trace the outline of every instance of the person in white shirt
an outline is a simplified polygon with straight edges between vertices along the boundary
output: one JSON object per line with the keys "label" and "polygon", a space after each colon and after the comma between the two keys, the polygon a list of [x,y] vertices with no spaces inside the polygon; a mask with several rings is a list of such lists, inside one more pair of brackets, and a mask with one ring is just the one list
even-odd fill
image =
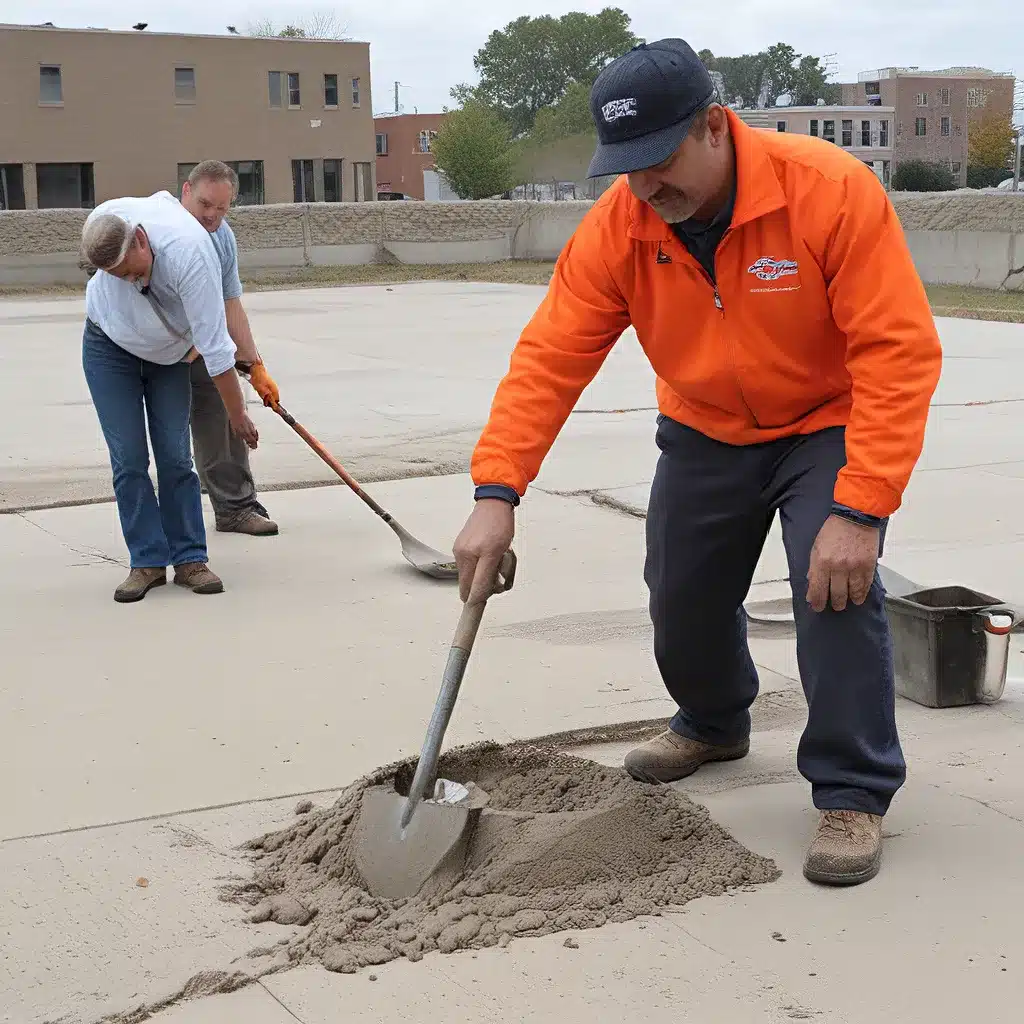
{"label": "person in white shirt", "polygon": [[[253,450],[258,444],[258,431],[248,415],[235,363],[237,351],[226,326],[219,259],[208,234],[168,191],[148,197],[129,197],[102,202],[88,217],[82,231],[82,261],[96,270],[86,289],[86,322],[83,337],[83,369],[110,456],[114,488],[123,535],[130,554],[131,572],[113,594],[117,602],[135,602],[166,581],[166,566],[174,565],[174,582],[204,595],[223,591],[223,581],[209,569],[199,478],[194,470],[189,439],[191,391],[190,362],[202,358],[226,408],[231,428]],[[159,502],[150,480],[147,425],[156,468]]]}

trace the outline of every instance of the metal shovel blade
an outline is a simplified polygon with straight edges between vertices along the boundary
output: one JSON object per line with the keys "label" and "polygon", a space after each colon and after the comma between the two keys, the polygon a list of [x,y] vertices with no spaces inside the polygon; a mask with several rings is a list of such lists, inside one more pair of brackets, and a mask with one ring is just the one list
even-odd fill
{"label": "metal shovel blade", "polygon": [[406,829],[399,825],[406,799],[389,786],[378,786],[364,790],[353,849],[354,863],[370,893],[384,899],[404,899],[413,897],[432,876],[449,872],[455,877],[462,871],[471,828],[480,814],[480,808],[423,801]]}
{"label": "metal shovel blade", "polygon": [[458,578],[458,571],[453,555],[447,555],[419,541],[392,518],[389,521],[389,525],[401,541],[403,557],[419,571],[436,579],[450,580]]}

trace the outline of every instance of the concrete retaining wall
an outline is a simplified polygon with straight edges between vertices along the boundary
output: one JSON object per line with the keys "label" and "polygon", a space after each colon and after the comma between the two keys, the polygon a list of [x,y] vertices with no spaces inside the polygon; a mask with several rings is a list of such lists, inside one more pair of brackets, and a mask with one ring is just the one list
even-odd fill
{"label": "concrete retaining wall", "polygon": [[[237,208],[230,218],[239,246],[241,267],[248,270],[290,270],[315,265],[339,265],[397,261],[413,264],[489,262],[511,259],[553,260],[592,204],[586,201],[557,203],[486,201],[471,203],[392,203],[292,204]],[[70,283],[86,280],[78,265],[78,251],[81,229],[88,211],[78,210],[0,211],[0,283],[9,285]]]}
{"label": "concrete retaining wall", "polygon": [[[587,200],[553,203],[486,201],[470,203],[397,203],[289,204],[238,208],[230,214],[244,270],[293,270],[307,266],[399,261],[412,264],[491,262],[510,259],[554,260],[591,205]],[[893,201],[907,234],[917,267],[926,283],[944,283],[1024,290],[1024,193],[1010,196],[960,192],[929,195],[893,194]],[[87,210],[34,210],[0,212],[0,285],[39,285],[83,282],[86,275],[78,268],[78,244]]]}

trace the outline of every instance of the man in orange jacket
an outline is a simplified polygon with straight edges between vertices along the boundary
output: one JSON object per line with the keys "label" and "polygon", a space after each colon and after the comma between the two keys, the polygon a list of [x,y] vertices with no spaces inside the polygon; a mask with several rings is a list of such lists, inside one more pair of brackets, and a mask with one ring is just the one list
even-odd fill
{"label": "man in orange jacket", "polygon": [[759,679],[748,649],[743,604],[774,515],[781,517],[795,612],[799,668],[810,714],[798,749],[798,766],[822,815],[803,867],[809,880],[851,885],[873,878],[881,864],[882,819],[907,773],[895,722],[892,643],[877,566],[888,518],[898,507],[922,447],[930,400],[940,375],[941,349],[928,302],[893,207],[871,168],[823,139],[753,130],[716,101],[714,82],[693,50],[680,39],[641,45],[603,69],[590,98],[599,138],[590,176],[623,175],[591,209],[561,254],[546,297],[520,337],[472,460],[476,505],[455,544],[463,600],[484,595],[514,534],[514,511],[580,395],[630,324],[657,374],[659,458],[648,509],[646,568],[657,665],[678,710],[664,734],[628,753],[624,767],[637,780],[664,784],[687,776],[707,762],[740,759],[749,752],[750,708]]}

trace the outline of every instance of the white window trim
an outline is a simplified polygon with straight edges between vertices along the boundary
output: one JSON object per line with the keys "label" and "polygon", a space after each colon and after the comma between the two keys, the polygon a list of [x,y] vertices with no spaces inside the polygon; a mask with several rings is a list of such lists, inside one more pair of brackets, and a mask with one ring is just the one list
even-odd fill
{"label": "white window trim", "polygon": [[339,94],[337,97],[340,101],[340,90],[338,80],[338,75],[334,73],[324,73],[323,80],[323,108],[326,110],[336,110],[340,108],[340,103],[331,104],[327,103],[327,79],[331,74],[335,79],[335,91]]}
{"label": "white window trim", "polygon": [[[287,109],[292,110],[302,110],[302,97],[301,74],[298,72],[284,72],[284,90],[285,96],[282,98],[285,100]],[[299,103],[294,105],[291,101],[291,88],[289,79],[293,74],[298,78],[299,94]]]}
{"label": "white window trim", "polygon": [[[176,63],[174,66],[174,80],[173,84],[175,105],[192,106],[196,105],[198,97],[198,81],[197,70],[195,66],[187,63]],[[177,88],[177,75],[178,71],[191,71],[192,75],[192,86],[193,94],[191,98],[182,98],[178,95]]]}

